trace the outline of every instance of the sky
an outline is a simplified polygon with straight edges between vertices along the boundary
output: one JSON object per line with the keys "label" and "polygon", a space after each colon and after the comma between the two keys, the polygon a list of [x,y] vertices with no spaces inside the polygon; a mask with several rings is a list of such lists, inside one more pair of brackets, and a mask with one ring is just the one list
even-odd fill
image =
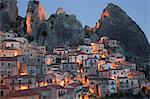
{"label": "sky", "polygon": [[[139,25],[144,32],[150,44],[150,0],[39,0],[43,7],[46,14],[46,17],[49,18],[49,16],[53,13],[55,13],[57,8],[59,7],[63,7],[66,13],[69,14],[75,14],[78,20],[82,23],[83,27],[85,26],[83,25],[88,25],[92,27],[94,27],[96,22],[99,18],[103,10],[107,5],[107,4],[112,3],[119,6],[121,8]],[[19,15],[25,18],[27,6],[29,0],[18,0],[18,4],[17,2],[18,7]]]}

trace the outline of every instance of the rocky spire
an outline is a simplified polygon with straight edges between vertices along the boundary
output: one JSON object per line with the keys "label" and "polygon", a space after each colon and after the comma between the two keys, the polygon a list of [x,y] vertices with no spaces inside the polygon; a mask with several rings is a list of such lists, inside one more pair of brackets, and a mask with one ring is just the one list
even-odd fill
{"label": "rocky spire", "polygon": [[27,33],[36,32],[36,30],[40,23],[41,23],[45,20],[46,16],[44,10],[42,6],[39,2],[38,0],[30,0],[28,3],[28,7],[26,17],[26,31]]}

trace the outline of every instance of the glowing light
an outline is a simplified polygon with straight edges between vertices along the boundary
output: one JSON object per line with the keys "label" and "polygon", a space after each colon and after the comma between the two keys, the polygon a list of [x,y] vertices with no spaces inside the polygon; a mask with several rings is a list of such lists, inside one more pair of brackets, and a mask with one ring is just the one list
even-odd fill
{"label": "glowing light", "polygon": [[44,82],[39,83],[40,87],[47,86],[48,84],[49,83],[42,81]]}
{"label": "glowing light", "polygon": [[20,90],[24,90],[29,88],[26,86],[20,86]]}
{"label": "glowing light", "polygon": [[26,75],[26,73],[20,73],[20,75]]}

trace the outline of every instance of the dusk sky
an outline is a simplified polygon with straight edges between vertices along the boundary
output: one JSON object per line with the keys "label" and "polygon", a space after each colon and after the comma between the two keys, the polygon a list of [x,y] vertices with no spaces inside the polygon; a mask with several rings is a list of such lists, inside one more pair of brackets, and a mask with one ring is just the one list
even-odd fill
{"label": "dusk sky", "polygon": [[[66,12],[66,13],[71,14],[75,14],[78,20],[81,21],[82,25],[85,26],[83,25],[95,26],[96,21],[98,20],[103,10],[107,5],[108,3],[112,3],[117,5],[123,9],[136,23],[140,26],[145,33],[149,42],[150,42],[150,0],[39,0],[43,7],[45,11],[47,18],[53,13],[55,13],[56,9],[59,7],[63,7]],[[28,0],[18,0],[19,16],[20,14],[23,18],[26,14],[26,12]]]}

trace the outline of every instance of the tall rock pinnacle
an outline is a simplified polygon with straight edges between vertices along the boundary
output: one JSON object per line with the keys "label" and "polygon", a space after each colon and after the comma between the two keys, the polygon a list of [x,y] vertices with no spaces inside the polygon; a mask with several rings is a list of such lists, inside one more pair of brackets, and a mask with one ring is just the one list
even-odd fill
{"label": "tall rock pinnacle", "polygon": [[34,33],[38,30],[36,30],[39,26],[45,19],[45,13],[43,8],[39,2],[38,0],[30,0],[28,4],[28,7],[26,17],[26,32],[29,33],[33,33],[34,36]]}

